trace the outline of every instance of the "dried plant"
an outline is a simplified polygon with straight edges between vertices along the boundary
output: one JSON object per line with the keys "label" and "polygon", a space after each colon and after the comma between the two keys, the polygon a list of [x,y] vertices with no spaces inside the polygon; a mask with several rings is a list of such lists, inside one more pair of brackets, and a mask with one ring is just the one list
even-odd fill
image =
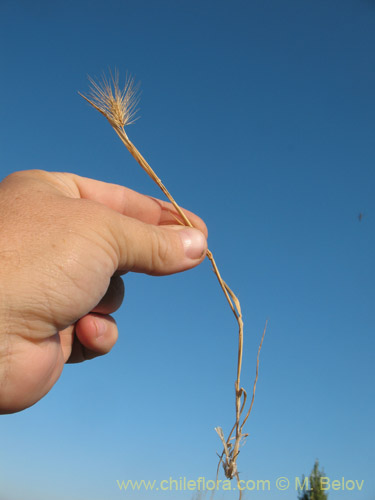
{"label": "dried plant", "polygon": [[[103,76],[101,81],[97,82],[89,78],[91,85],[89,97],[79,93],[84,99],[107,119],[120,139],[134,158],[159,187],[174,207],[181,219],[177,219],[180,224],[193,227],[191,222],[166,188],[154,171],[129,138],[125,130],[126,126],[134,122],[138,100],[138,89],[132,78],[127,77],[124,88],[120,90],[118,73],[110,74],[110,78]],[[225,475],[229,480],[235,478],[239,481],[237,462],[240,446],[248,435],[243,433],[243,429],[252,409],[258,376],[259,356],[266,329],[265,325],[257,356],[256,375],[254,382],[252,400],[248,411],[241,424],[241,417],[246,403],[247,393],[240,385],[240,378],[242,365],[243,345],[243,319],[239,300],[222,278],[211,251],[207,249],[206,254],[212,265],[215,274],[238,324],[238,345],[237,374],[235,384],[235,423],[226,441],[221,427],[215,428],[223,445],[223,451],[220,457],[217,473],[219,473],[220,464],[222,464]],[[240,500],[242,493],[240,489],[240,496]]]}

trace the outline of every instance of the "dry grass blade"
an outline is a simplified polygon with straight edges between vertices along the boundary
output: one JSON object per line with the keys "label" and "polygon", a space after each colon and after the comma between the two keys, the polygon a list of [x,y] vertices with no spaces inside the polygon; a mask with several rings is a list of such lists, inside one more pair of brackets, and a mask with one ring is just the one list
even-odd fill
{"label": "dry grass blade", "polygon": [[[80,94],[88,103],[105,116],[125,146],[138,163],[160,188],[179,214],[181,220],[176,218],[179,223],[188,226],[193,227],[190,221],[151,167],[128,137],[125,131],[125,127],[133,122],[138,102],[137,89],[132,78],[127,78],[124,89],[120,90],[118,74],[116,71],[114,77],[111,72],[110,79],[103,76],[102,81],[98,83],[90,78],[91,92],[89,97]],[[247,396],[246,391],[240,387],[240,379],[242,366],[243,346],[243,319],[239,300],[222,278],[211,251],[208,248],[206,253],[225,296],[238,324],[238,347],[237,368],[235,386],[235,410],[236,420],[228,437],[225,441],[223,430],[219,427],[215,428],[223,445],[223,449],[218,466],[218,471],[222,463],[225,475],[229,479],[236,477],[238,483],[239,477],[237,466],[237,459],[240,447],[247,435],[243,433],[243,427],[249,416],[253,405],[258,376],[259,356],[266,329],[265,327],[258,351],[256,373],[253,390],[253,395],[250,407],[241,424],[241,416],[245,407]],[[240,500],[243,492],[240,490]]]}

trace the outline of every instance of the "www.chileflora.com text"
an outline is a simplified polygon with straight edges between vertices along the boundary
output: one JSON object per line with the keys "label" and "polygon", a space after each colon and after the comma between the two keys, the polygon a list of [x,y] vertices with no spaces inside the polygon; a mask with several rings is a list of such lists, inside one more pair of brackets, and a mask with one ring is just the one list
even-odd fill
{"label": "www.chileflora.com text", "polygon": [[[186,477],[180,477],[176,479],[172,477],[160,480],[147,480],[143,479],[137,480],[126,479],[122,480],[116,480],[116,484],[121,491],[137,491],[141,490],[158,491],[211,491],[215,490],[230,491],[236,490],[251,491],[273,491],[271,490],[285,491],[291,489],[297,491],[307,491],[311,489],[309,478],[302,479],[298,477],[289,478],[284,476],[281,476],[274,479],[240,479],[238,483],[227,479],[217,481],[200,477],[196,479],[189,479]],[[347,478],[343,477],[339,478],[320,477],[320,488],[324,491],[351,491],[355,492],[362,491],[364,487],[364,480]]]}

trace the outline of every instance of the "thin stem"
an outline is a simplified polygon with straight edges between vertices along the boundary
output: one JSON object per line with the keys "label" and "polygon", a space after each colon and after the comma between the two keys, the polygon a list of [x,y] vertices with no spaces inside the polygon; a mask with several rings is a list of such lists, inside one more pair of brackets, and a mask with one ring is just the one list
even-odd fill
{"label": "thin stem", "polygon": [[[142,155],[128,137],[125,131],[125,126],[130,123],[133,116],[134,107],[137,102],[136,91],[133,87],[133,80],[129,80],[123,92],[119,91],[117,75],[112,81],[114,88],[114,95],[111,84],[105,77],[101,86],[90,80],[93,86],[92,91],[93,101],[81,94],[84,99],[97,110],[106,117],[120,139],[141,167],[159,187],[178,213],[183,222],[176,218],[181,224],[192,227],[193,225],[154,171]],[[230,479],[236,478],[239,486],[239,476],[236,463],[241,442],[247,435],[242,432],[244,426],[252,410],[258,376],[259,356],[265,334],[267,323],[264,329],[257,356],[256,374],[254,382],[252,398],[250,408],[241,424],[240,420],[247,400],[247,392],[239,386],[242,366],[243,346],[243,324],[241,308],[239,300],[222,278],[212,253],[208,248],[206,254],[212,265],[213,270],[217,278],[228,303],[238,323],[238,345],[237,368],[235,384],[235,406],[236,420],[225,442],[223,430],[219,427],[215,428],[223,445],[223,451],[220,457],[217,472],[217,477],[222,463],[226,477]],[[242,499],[242,492],[239,487],[239,499]],[[231,436],[236,429],[235,437]],[[242,405],[241,399],[243,395]]]}
{"label": "thin stem", "polygon": [[257,356],[256,371],[256,375],[254,380],[252,398],[249,409],[243,421],[240,429],[242,433],[242,429],[246,422],[251,412],[253,405],[255,397],[256,385],[257,385],[259,369],[259,361],[260,353],[265,335],[267,327],[268,320],[267,320],[264,328],[260,344],[258,349]]}
{"label": "thin stem", "polygon": [[[115,131],[125,146],[145,172],[150,176],[163,192],[179,214],[187,226],[194,227],[190,221],[181,208],[174,199],[155,172],[136,147],[129,139],[123,127],[119,127],[111,123]],[[230,296],[233,298],[234,294],[229,288],[223,280],[221,276],[211,251],[207,249],[206,254],[212,264],[213,269],[216,276],[231,308],[238,322],[241,316],[241,312],[237,310],[234,306]]]}
{"label": "thin stem", "polygon": [[[235,427],[236,429],[236,438],[232,456],[233,467],[235,468],[235,463],[239,450],[242,433],[243,424],[240,424],[240,419],[246,399],[246,395],[241,409],[241,398],[243,391],[240,387],[240,378],[242,366],[243,346],[243,325],[242,314],[239,300],[222,278],[212,253],[208,248],[206,254],[212,264],[213,270],[236,319],[239,327],[239,338],[237,364],[237,374],[235,383],[236,417]],[[174,199],[155,172],[136,147],[129,139],[123,127],[117,126],[113,123],[111,123],[120,139],[138,163],[159,187],[174,207],[187,226],[193,227],[190,221],[181,208]],[[228,459],[228,448],[224,451]],[[230,436],[227,441],[229,444]]]}

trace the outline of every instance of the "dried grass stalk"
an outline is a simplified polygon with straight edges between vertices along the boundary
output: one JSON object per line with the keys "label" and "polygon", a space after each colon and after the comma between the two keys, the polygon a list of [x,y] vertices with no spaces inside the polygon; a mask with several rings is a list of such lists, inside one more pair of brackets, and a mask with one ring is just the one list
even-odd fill
{"label": "dried grass stalk", "polygon": [[[129,138],[124,127],[134,122],[138,101],[138,89],[132,78],[128,77],[122,90],[120,89],[118,73],[110,74],[110,78],[103,76],[101,81],[97,82],[89,78],[91,85],[89,97],[79,93],[89,104],[106,117],[120,139],[134,158],[150,177],[157,184],[174,207],[182,219],[177,221],[184,225],[194,227],[188,218],[151,167]],[[257,356],[256,375],[253,388],[252,400],[248,411],[241,423],[241,418],[247,398],[247,393],[240,385],[243,349],[243,319],[239,300],[222,278],[211,251],[207,249],[206,254],[212,265],[215,274],[238,324],[238,345],[237,374],[235,384],[235,411],[236,419],[227,439],[225,440],[223,430],[219,427],[215,428],[223,445],[223,451],[220,458],[217,470],[217,474],[222,463],[225,475],[230,480],[235,477],[239,482],[239,476],[237,466],[237,460],[240,446],[248,435],[243,433],[243,428],[252,410],[258,376],[259,356],[266,329],[265,325]],[[241,500],[242,493],[240,489],[240,496]]]}

